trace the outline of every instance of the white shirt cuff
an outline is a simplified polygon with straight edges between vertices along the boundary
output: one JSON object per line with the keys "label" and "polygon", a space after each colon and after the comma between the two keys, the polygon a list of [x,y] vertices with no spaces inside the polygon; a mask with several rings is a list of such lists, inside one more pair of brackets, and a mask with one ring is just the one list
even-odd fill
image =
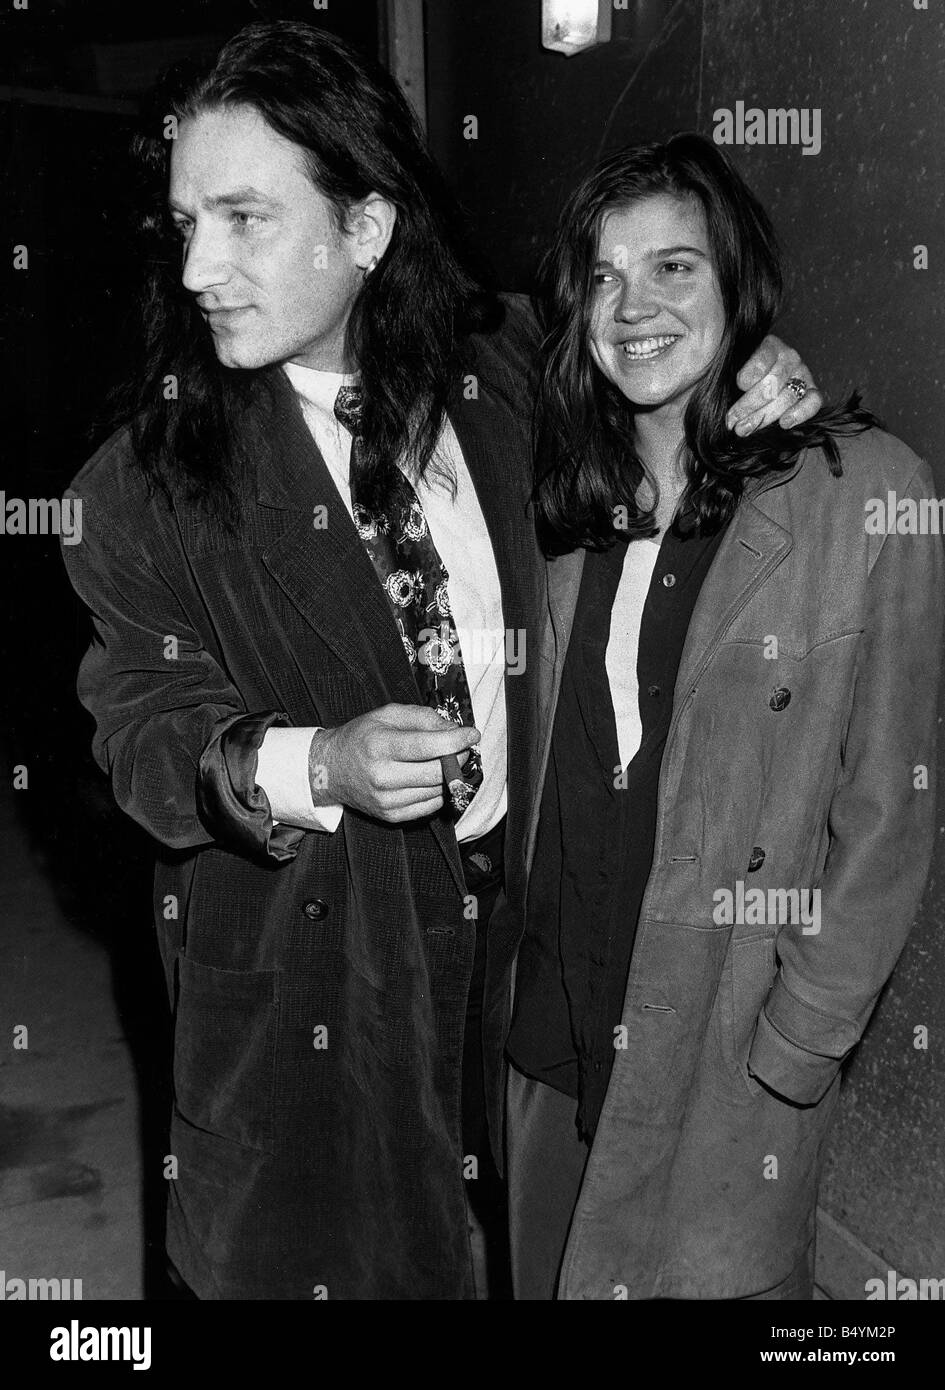
{"label": "white shirt cuff", "polygon": [[257,753],[256,782],[269,799],[274,824],[285,824],[304,829],[334,832],[340,824],[343,814],[343,805],[315,806],[312,799],[309,777],[309,750],[316,727],[271,727],[266,732]]}

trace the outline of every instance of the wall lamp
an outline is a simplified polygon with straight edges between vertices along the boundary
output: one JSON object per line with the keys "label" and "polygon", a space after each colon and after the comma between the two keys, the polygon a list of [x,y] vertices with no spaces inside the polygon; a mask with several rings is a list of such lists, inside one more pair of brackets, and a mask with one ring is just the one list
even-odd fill
{"label": "wall lamp", "polygon": [[612,0],[542,0],[542,47],[570,57],[611,39]]}

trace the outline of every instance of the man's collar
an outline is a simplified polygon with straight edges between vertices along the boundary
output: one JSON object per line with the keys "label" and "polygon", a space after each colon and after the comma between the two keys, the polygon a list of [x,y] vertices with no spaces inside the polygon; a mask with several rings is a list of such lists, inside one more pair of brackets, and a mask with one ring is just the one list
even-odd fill
{"label": "man's collar", "polygon": [[282,368],[293,388],[300,398],[331,414],[339,388],[356,384],[359,378],[357,373],[343,373],[317,370],[294,363],[285,363]]}

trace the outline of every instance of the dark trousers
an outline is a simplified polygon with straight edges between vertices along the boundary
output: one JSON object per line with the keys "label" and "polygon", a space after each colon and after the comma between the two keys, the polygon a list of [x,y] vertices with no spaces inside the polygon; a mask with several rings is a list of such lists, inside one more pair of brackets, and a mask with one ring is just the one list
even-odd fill
{"label": "dark trousers", "polygon": [[508,1245],[508,1211],[505,1187],[493,1159],[487,1116],[482,1027],[489,925],[503,886],[502,850],[505,826],[504,821],[480,839],[459,845],[467,891],[476,899],[476,946],[466,1012],[462,1075],[462,1130],[464,1158],[476,1158],[476,1176],[466,1179],[467,1204],[484,1242],[484,1270],[477,1270],[477,1287],[485,1283],[490,1300],[512,1298]]}
{"label": "dark trousers", "polygon": [[515,1300],[546,1301],[555,1299],[561,1263],[589,1152],[587,1144],[579,1137],[576,1125],[576,1100],[526,1076],[510,1064],[507,1094],[507,1167],[512,1279]]}
{"label": "dark trousers", "polygon": [[[576,1101],[510,1066],[507,1094],[507,1160],[511,1261],[515,1300],[542,1301],[555,1300],[561,1266],[589,1153],[588,1145],[579,1138],[575,1122]],[[775,1287],[745,1297],[745,1301],[812,1301],[815,1251],[812,1243],[789,1276]]]}

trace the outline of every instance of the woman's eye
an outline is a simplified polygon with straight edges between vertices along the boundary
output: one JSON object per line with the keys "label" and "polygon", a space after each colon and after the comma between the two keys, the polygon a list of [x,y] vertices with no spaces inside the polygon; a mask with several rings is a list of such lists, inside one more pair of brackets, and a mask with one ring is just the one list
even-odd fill
{"label": "woman's eye", "polygon": [[606,272],[595,272],[593,279],[596,285],[602,285],[606,282],[613,282],[616,278],[613,274]]}
{"label": "woman's eye", "polygon": [[687,272],[692,269],[688,264],[679,262],[667,262],[662,265],[662,269],[670,271],[674,274],[680,272]]}

